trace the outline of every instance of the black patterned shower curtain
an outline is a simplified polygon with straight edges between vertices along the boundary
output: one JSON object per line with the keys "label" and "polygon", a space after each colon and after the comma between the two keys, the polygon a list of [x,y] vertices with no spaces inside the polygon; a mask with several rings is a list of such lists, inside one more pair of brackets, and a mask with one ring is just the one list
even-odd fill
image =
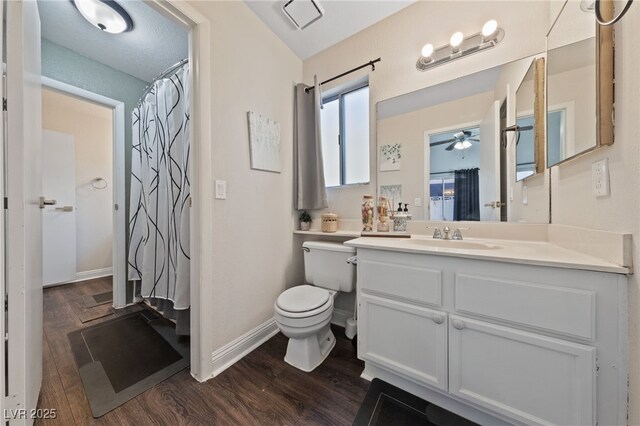
{"label": "black patterned shower curtain", "polygon": [[177,320],[177,333],[189,335],[190,279],[189,199],[190,189],[188,172],[190,147],[189,125],[189,103],[188,76],[189,68],[186,64],[170,77],[155,81],[152,88],[132,114],[133,121],[129,235],[128,279],[140,282],[140,296],[147,298],[167,317]]}

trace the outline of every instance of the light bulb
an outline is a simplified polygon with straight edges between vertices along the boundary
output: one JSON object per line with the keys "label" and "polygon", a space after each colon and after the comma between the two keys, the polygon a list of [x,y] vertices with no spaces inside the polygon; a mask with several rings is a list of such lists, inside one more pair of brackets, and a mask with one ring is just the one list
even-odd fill
{"label": "light bulb", "polygon": [[434,51],[434,48],[432,44],[427,44],[423,46],[421,53],[424,58],[430,58]]}
{"label": "light bulb", "polygon": [[457,32],[452,35],[450,39],[450,43],[451,47],[455,48],[459,47],[462,42],[464,38],[464,36],[462,32]]}
{"label": "light bulb", "polygon": [[462,142],[459,141],[455,143],[454,148],[458,150],[460,150],[465,149]]}
{"label": "light bulb", "polygon": [[482,33],[483,37],[487,38],[495,33],[497,29],[497,21],[495,20],[490,20],[486,22],[482,28]]}

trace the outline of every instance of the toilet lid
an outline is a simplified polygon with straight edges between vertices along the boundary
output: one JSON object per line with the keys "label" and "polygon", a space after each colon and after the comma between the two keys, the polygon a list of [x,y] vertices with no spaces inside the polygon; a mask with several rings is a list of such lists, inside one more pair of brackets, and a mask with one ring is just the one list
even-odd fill
{"label": "toilet lid", "polygon": [[278,298],[276,303],[279,308],[285,311],[295,313],[305,312],[316,309],[327,303],[329,301],[330,295],[328,291],[324,289],[307,285],[302,285],[291,288],[282,293]]}

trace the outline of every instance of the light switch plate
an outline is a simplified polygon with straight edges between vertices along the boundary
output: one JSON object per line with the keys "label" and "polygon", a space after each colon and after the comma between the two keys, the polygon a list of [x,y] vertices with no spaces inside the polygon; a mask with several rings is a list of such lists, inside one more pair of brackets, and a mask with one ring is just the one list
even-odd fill
{"label": "light switch plate", "polygon": [[610,193],[610,188],[609,171],[608,158],[599,161],[592,164],[592,191],[594,196],[599,197],[608,196]]}
{"label": "light switch plate", "polygon": [[415,198],[414,201],[414,207],[421,207],[421,198]]}
{"label": "light switch plate", "polygon": [[226,185],[226,181],[222,180],[215,180],[215,199],[226,199],[227,190]]}
{"label": "light switch plate", "polygon": [[522,204],[524,205],[528,205],[528,189],[527,185],[523,185],[522,188]]}

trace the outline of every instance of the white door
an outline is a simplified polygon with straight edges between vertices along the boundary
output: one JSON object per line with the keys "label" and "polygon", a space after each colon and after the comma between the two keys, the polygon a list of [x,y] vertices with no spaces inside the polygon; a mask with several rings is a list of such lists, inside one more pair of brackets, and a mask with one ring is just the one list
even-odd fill
{"label": "white door", "polygon": [[469,401],[530,425],[593,425],[596,419],[594,406],[596,371],[595,358],[596,348],[456,316],[449,315],[449,392],[464,400]]}
{"label": "white door", "polygon": [[73,135],[49,130],[42,130],[42,151],[44,160],[42,165],[43,183],[43,193],[57,202],[55,205],[47,205],[43,210],[42,224],[43,240],[43,282],[45,286],[74,280],[76,276],[76,216],[75,151],[75,139]]}
{"label": "white door", "polygon": [[[29,418],[29,410],[35,409],[42,381],[42,211],[39,207],[39,198],[42,194],[41,143],[41,131],[40,21],[35,0],[20,1],[5,1],[6,8],[7,114],[6,150],[7,154],[4,164],[6,177],[5,194],[7,198],[5,243],[6,261],[6,283],[8,314],[7,343],[8,380],[5,398],[3,392],[3,412],[10,425],[31,424],[34,420]],[[27,410],[24,417],[17,409]]]}
{"label": "white door", "polygon": [[446,391],[447,389],[447,315],[443,312],[375,296],[361,294],[359,301],[358,322],[359,357],[368,362],[374,363],[408,377],[413,380]]}
{"label": "white door", "polygon": [[488,110],[480,125],[480,160],[479,183],[480,221],[500,221],[500,205],[495,203],[500,201],[500,131],[499,127],[500,121],[499,115],[500,109],[500,105],[499,101],[495,101]]}

